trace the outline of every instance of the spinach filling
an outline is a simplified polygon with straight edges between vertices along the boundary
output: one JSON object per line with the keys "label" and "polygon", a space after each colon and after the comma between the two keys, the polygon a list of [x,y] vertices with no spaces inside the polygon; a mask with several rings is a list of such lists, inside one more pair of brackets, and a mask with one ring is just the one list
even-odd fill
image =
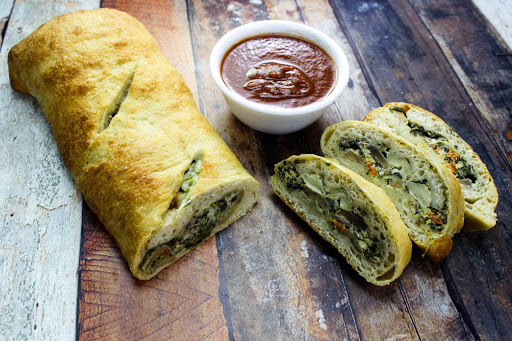
{"label": "spinach filling", "polygon": [[412,134],[433,140],[430,145],[437,153],[443,156],[445,161],[449,164],[449,167],[456,178],[463,181],[466,186],[476,182],[476,175],[473,167],[456,151],[445,144],[446,138],[440,134],[426,129],[415,122],[408,121],[408,125]]}
{"label": "spinach filling", "polygon": [[185,201],[186,196],[190,190],[196,183],[199,177],[202,165],[202,159],[194,159],[183,175],[183,179],[176,198],[170,205],[170,209],[179,207],[183,205],[187,205],[191,201]]}
{"label": "spinach filling", "polygon": [[445,139],[441,134],[426,129],[422,126],[414,122],[410,121],[409,120],[407,124],[410,128],[410,130],[412,134],[418,136],[418,135],[432,139],[440,140],[444,140]]}
{"label": "spinach filling", "polygon": [[365,256],[367,260],[374,262],[380,261],[381,251],[378,238],[372,235],[370,229],[367,225],[362,217],[364,213],[361,209],[352,207],[343,191],[330,191],[323,183],[323,178],[318,174],[305,173],[301,174],[296,170],[295,165],[301,161],[296,159],[294,162],[286,161],[277,166],[277,173],[290,191],[295,192],[300,201],[306,206],[306,209],[313,210],[316,215],[321,217],[326,220],[328,224],[334,230],[348,237],[355,248]]}
{"label": "spinach filling", "polygon": [[432,207],[432,197],[426,180],[420,182],[408,180],[407,174],[401,174],[410,170],[410,165],[407,160],[396,155],[391,156],[388,147],[384,145],[375,146],[365,139],[358,138],[353,140],[340,140],[339,147],[343,150],[350,150],[358,155],[359,159],[366,164],[367,170],[367,174],[385,180],[386,184],[399,190],[403,190],[409,193],[416,199],[417,203],[416,213],[420,216],[420,224],[426,226],[435,231],[442,231],[447,219],[446,215],[447,209],[444,204],[442,208]]}
{"label": "spinach filling", "polygon": [[189,249],[197,245],[207,238],[218,223],[227,216],[237,201],[238,197],[238,193],[231,193],[226,196],[214,202],[207,208],[193,217],[193,218],[183,230],[183,232],[166,243],[158,246],[148,251],[140,265],[140,270],[150,273],[164,263],[166,259],[175,255],[181,251]]}
{"label": "spinach filling", "polygon": [[444,156],[444,160],[450,165],[450,169],[457,179],[462,180],[469,180],[471,184],[476,182],[476,175],[473,167],[466,162],[466,160],[457,153],[441,142],[439,142],[432,147],[439,154]]}
{"label": "spinach filling", "polygon": [[293,162],[285,160],[280,164],[278,166],[278,172],[280,176],[286,185],[289,190],[298,190],[302,189],[303,183],[300,182],[299,177],[299,173],[296,171],[295,166],[300,160],[294,160]]}

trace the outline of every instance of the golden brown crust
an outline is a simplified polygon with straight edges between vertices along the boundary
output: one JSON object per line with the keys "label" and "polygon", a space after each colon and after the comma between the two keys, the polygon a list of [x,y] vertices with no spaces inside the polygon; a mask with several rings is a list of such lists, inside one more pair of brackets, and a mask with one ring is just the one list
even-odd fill
{"label": "golden brown crust", "polygon": [[436,239],[425,249],[424,245],[419,247],[424,250],[428,258],[434,262],[438,263],[442,261],[452,249],[453,241],[450,237],[446,235]]}
{"label": "golden brown crust", "polygon": [[[155,41],[141,23],[125,13],[110,9],[98,9],[89,11],[77,11],[54,18],[39,28],[24,40],[12,48],[9,54],[9,68],[12,86],[15,90],[33,95],[39,102],[51,126],[65,164],[70,170],[86,201],[118,243],[134,274],[141,279],[145,275],[138,273],[138,265],[147,249],[151,237],[162,227],[164,214],[178,193],[184,172],[199,152],[203,154],[203,165],[199,179],[190,194],[194,199],[216,190],[220,195],[234,184],[247,192],[245,207],[234,219],[245,213],[256,200],[257,182],[250,176],[204,117],[197,109],[190,91],[177,71],[162,55]],[[121,103],[117,113],[109,123],[109,114],[115,113],[116,103]]]}

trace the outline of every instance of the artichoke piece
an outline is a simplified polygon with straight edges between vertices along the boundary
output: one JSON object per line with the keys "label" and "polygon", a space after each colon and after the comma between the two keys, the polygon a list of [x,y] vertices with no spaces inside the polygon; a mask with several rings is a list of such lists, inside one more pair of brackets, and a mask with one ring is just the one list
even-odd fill
{"label": "artichoke piece", "polygon": [[405,158],[401,156],[394,153],[389,153],[387,159],[388,161],[391,166],[396,169],[400,170],[400,175],[401,173],[402,178],[406,178],[408,176],[412,173],[412,169],[410,164],[408,160]]}
{"label": "artichoke piece", "polygon": [[316,174],[304,173],[301,176],[306,186],[311,190],[316,193],[320,195],[324,195],[325,191],[323,185],[323,181],[320,175]]}
{"label": "artichoke piece", "polygon": [[378,163],[379,162],[385,171],[389,170],[391,168],[387,160],[378,148],[371,144],[368,144],[367,147],[371,154],[375,159]]}
{"label": "artichoke piece", "polygon": [[429,188],[426,184],[414,182],[412,181],[407,181],[406,186],[409,191],[418,202],[421,208],[428,208],[431,204],[432,199],[431,197],[431,193]]}

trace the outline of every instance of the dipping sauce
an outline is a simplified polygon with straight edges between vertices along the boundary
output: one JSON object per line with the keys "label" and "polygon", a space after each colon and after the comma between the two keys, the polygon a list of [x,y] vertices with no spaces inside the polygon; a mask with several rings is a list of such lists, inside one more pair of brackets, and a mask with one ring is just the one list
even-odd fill
{"label": "dipping sauce", "polygon": [[292,36],[277,34],[270,34],[252,37],[233,46],[225,55],[221,67],[221,75],[227,87],[245,98],[258,103],[284,108],[291,108],[304,106],[319,101],[327,96],[333,88],[336,80],[336,69],[333,61],[321,48],[304,39]]}

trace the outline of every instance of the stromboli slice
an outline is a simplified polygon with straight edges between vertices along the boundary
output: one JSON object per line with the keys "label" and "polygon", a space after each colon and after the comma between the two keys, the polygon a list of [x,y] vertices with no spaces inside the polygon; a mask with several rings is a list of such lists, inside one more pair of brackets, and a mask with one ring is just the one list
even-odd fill
{"label": "stromboli slice", "polygon": [[435,262],[441,261],[451,250],[453,235],[459,231],[463,224],[464,202],[459,184],[452,174],[438,162],[430,159],[412,144],[390,131],[367,123],[354,121],[344,121],[326,128],[321,139],[321,147],[324,154],[337,160],[342,165],[349,168],[384,190],[397,209],[410,232],[411,239]]}
{"label": "stromboli slice", "polygon": [[386,285],[398,278],[410,260],[412,244],[408,236],[408,231],[396,210],[383,191],[348,169],[341,166],[335,161],[314,155],[300,155],[291,157],[275,165],[275,173],[269,180],[276,194],[323,238],[329,242],[346,258],[348,263],[366,280],[377,285]]}
{"label": "stromboli slice", "polygon": [[498,201],[498,194],[492,178],[485,165],[469,145],[442,120],[434,114],[412,104],[396,102],[398,103],[388,103],[383,107],[375,109],[366,116],[363,121],[389,129],[425,150],[451,170],[459,182],[465,199],[465,213],[464,230],[487,230],[496,225],[496,215],[495,211]]}
{"label": "stromboli slice", "polygon": [[257,199],[258,183],[247,172],[195,105],[192,94],[175,68],[165,59],[151,35],[140,22],[125,13],[110,9],[72,12],[52,19],[11,49],[8,60],[11,84],[16,91],[35,96],[51,126],[63,159],[85,200],[117,242],[134,276],[140,279],[149,279],[199,244],[247,213]]}

